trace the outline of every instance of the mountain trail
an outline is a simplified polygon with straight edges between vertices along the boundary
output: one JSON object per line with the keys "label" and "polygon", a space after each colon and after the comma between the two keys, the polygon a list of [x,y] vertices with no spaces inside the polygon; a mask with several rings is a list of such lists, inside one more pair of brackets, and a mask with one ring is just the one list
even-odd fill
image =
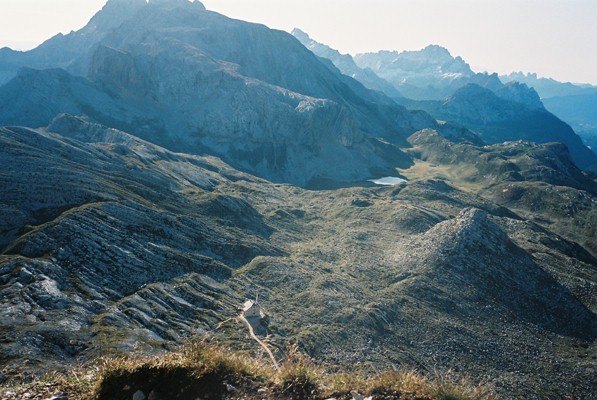
{"label": "mountain trail", "polygon": [[252,325],[249,322],[244,316],[242,312],[239,316],[240,320],[246,325],[249,331],[251,338],[255,340],[258,344],[262,346],[269,356],[273,364],[277,371],[280,371],[280,368],[272,352],[268,346],[255,335]]}

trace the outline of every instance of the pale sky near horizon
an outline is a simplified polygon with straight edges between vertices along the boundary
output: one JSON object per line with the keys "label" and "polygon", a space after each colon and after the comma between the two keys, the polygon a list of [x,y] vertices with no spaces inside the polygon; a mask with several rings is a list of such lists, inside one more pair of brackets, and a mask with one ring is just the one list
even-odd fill
{"label": "pale sky near horizon", "polygon": [[[533,72],[562,81],[597,84],[597,1],[593,0],[369,0],[365,1],[333,0],[203,0],[207,8],[235,18],[262,23],[272,28],[290,31],[294,26],[302,29],[313,38],[345,53],[351,54],[381,50],[418,50],[429,44],[436,44],[446,47],[455,56],[461,56],[476,71],[506,73],[514,71]],[[80,28],[102,7],[106,0],[0,0],[0,45],[23,50],[34,47],[58,32],[66,33]]]}

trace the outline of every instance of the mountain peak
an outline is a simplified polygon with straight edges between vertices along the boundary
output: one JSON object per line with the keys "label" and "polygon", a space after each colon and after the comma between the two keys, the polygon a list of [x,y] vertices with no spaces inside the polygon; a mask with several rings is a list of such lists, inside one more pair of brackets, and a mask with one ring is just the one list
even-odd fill
{"label": "mountain peak", "polygon": [[461,72],[471,74],[470,67],[463,61],[461,57],[453,57],[447,48],[437,45],[431,44],[420,50],[416,51],[404,51],[399,53],[395,61],[402,67],[404,67],[404,62],[411,62],[415,60],[425,61],[426,64],[430,64],[436,69],[438,65],[442,67],[442,71],[447,67],[456,67]]}
{"label": "mountain peak", "polygon": [[448,49],[439,45],[431,44],[421,50],[422,53],[430,54],[436,56],[444,56],[452,58],[452,56]]}
{"label": "mountain peak", "polygon": [[199,8],[205,11],[205,6],[198,0],[108,0],[100,12],[108,11],[111,14],[118,12],[126,14],[129,10],[135,11],[147,5],[167,6],[174,7],[190,7]]}
{"label": "mountain peak", "polygon": [[291,32],[291,36],[292,35],[302,42],[304,41],[308,41],[312,40],[309,35],[305,32],[298,28],[294,28]]}
{"label": "mountain peak", "polygon": [[396,52],[382,51],[375,53],[360,54],[355,56],[355,63],[362,68],[369,68],[380,77],[393,84],[404,96],[416,99],[440,99],[452,92],[454,86],[458,85],[458,82],[468,79],[474,75],[469,65],[460,57],[453,57],[447,49],[441,46],[431,44],[420,50]]}
{"label": "mountain peak", "polygon": [[99,12],[94,15],[88,24],[83,30],[108,31],[117,27],[129,18],[130,18],[138,11],[147,5],[147,0],[108,0]]}
{"label": "mountain peak", "polygon": [[367,88],[379,91],[386,94],[391,97],[402,97],[392,84],[382,79],[369,69],[364,69],[357,66],[353,58],[350,54],[342,54],[337,50],[325,44],[320,43],[313,39],[305,32],[298,28],[294,28],[291,33],[301,44],[307,48],[317,56],[330,61],[341,72],[345,75],[349,76],[359,81]]}
{"label": "mountain peak", "polygon": [[194,1],[186,0],[148,0],[148,3],[153,5],[157,5],[180,6],[187,6],[191,5],[195,7],[198,7],[204,10],[205,10],[205,6],[198,0],[192,0]]}
{"label": "mountain peak", "polygon": [[104,9],[107,7],[115,7],[132,6],[130,5],[137,6],[141,6],[147,4],[147,0],[107,0],[103,8]]}
{"label": "mountain peak", "polygon": [[490,90],[475,83],[469,83],[456,90],[452,96],[450,96],[450,99],[461,97],[467,97],[485,95],[489,96],[492,98],[497,98],[497,96]]}

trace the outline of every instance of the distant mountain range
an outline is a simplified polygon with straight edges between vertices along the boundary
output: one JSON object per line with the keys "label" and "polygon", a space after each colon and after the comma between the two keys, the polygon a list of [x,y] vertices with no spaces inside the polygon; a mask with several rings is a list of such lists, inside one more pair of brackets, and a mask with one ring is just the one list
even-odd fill
{"label": "distant mountain range", "polygon": [[500,79],[505,83],[515,81],[526,84],[535,89],[542,99],[557,97],[573,96],[588,95],[593,94],[597,91],[597,87],[585,84],[575,84],[568,82],[560,82],[550,78],[544,78],[538,77],[536,73],[530,73],[514,72],[507,75],[500,76]]}
{"label": "distant mountain range", "polygon": [[547,109],[569,124],[582,139],[585,144],[591,147],[592,151],[597,154],[597,87],[592,85],[585,85],[573,84],[568,82],[564,83],[548,78],[538,78],[536,74],[524,74],[519,72],[500,77],[504,82],[515,81],[522,82],[536,89]]}
{"label": "distant mountain range", "polygon": [[[430,46],[419,52],[360,54],[353,60],[311,40],[302,32],[295,30],[294,34],[321,57],[316,57],[286,33],[228,18],[206,10],[202,3],[183,0],[156,2],[112,0],[83,28],[66,36],[58,35],[29,52],[1,51],[2,79],[10,79],[0,90],[0,123],[10,125],[46,126],[58,113],[84,114],[99,122],[122,129],[177,151],[216,154],[236,167],[274,181],[308,185],[329,181],[351,182],[390,174],[395,166],[406,166],[411,160],[397,147],[406,144],[406,137],[419,129],[430,128],[447,133],[451,126],[438,125],[435,119],[448,120],[475,130],[485,142],[494,143],[519,138],[540,142],[559,141],[567,144],[575,161],[582,168],[597,168],[597,159],[564,124],[555,123],[533,90],[520,83],[502,84],[497,75],[475,74],[464,61],[438,46]],[[413,102],[402,96],[419,93],[415,98],[439,99],[468,84],[477,84],[491,91],[476,92],[475,103],[485,94],[485,106],[475,110],[464,107],[457,114],[433,105]],[[493,117],[476,114],[463,114],[495,106],[491,92],[506,102],[524,103],[519,114],[514,107],[504,113],[497,125],[489,127],[485,122]],[[532,113],[534,121],[520,124],[530,116],[524,112],[529,107],[540,110]],[[323,59],[327,54],[340,68]],[[458,100],[471,91],[461,91]]]}
{"label": "distant mountain range", "polygon": [[369,68],[360,68],[355,62],[352,56],[346,54],[342,54],[336,50],[324,44],[317,42],[309,37],[308,34],[295,27],[291,33],[294,36],[307,48],[327,62],[331,61],[335,67],[339,69],[342,74],[349,76],[357,80],[370,89],[380,91],[393,98],[399,98],[404,96],[397,90],[393,84],[379,76]]}
{"label": "distant mountain range", "polygon": [[574,161],[579,165],[589,169],[595,169],[595,155],[583,143],[581,139],[570,126],[543,108],[537,108],[521,103],[504,99],[490,90],[474,84],[469,84],[457,90],[449,97],[442,101],[420,101],[403,104],[425,110],[438,119],[452,121],[457,121],[475,132],[487,143],[499,143],[507,141],[526,140],[541,143],[557,142],[564,143],[568,148]]}
{"label": "distant mountain range", "polygon": [[[575,161],[583,168],[597,170],[597,154],[585,148],[592,143],[593,126],[597,125],[597,106],[593,99],[597,92],[592,88],[559,83],[553,80],[537,79],[535,75],[514,74],[500,79],[497,74],[475,73],[461,57],[453,57],[448,50],[436,45],[431,45],[419,51],[382,51],[375,53],[356,54],[353,59],[350,55],[341,55],[336,51],[311,39],[306,33],[296,30],[292,33],[317,55],[331,60],[343,72],[351,75],[370,88],[382,91],[399,103],[411,109],[423,109],[438,119],[458,122],[473,130],[489,143],[497,143],[518,138],[542,143],[553,141],[565,143],[569,148]],[[541,87],[541,93],[575,94],[575,97],[541,99],[534,86]],[[549,103],[548,108],[565,121],[564,123],[545,109],[544,101]],[[382,79],[383,85],[371,78],[372,73]],[[583,135],[584,142],[576,136],[576,132]],[[571,124],[577,132],[572,131],[565,123]]]}
{"label": "distant mountain range", "polygon": [[402,92],[405,97],[415,100],[442,100],[452,94],[456,90],[468,84],[475,84],[491,90],[499,96],[507,100],[523,103],[541,109],[542,104],[534,90],[523,84],[504,85],[496,74],[478,73],[473,72],[468,64],[460,57],[453,57],[446,48],[435,45],[430,45],[419,51],[412,51],[396,52],[382,51],[374,53],[357,54],[354,59],[357,65],[364,68],[369,68],[374,72],[391,83]]}

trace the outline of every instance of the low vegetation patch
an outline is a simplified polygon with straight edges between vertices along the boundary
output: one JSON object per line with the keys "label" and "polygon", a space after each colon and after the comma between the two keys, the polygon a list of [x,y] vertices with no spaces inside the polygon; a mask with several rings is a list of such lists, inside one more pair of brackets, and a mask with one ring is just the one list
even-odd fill
{"label": "low vegetation patch", "polygon": [[289,397],[299,399],[309,399],[316,398],[320,391],[324,373],[320,367],[316,367],[308,356],[298,351],[298,346],[295,345],[289,348],[286,353],[286,357],[277,374],[277,386],[283,394]]}
{"label": "low vegetation patch", "polygon": [[388,371],[372,376],[357,372],[327,373],[322,366],[316,366],[309,357],[299,351],[297,346],[289,347],[279,369],[272,368],[267,359],[259,360],[245,353],[201,341],[183,346],[177,351],[154,357],[134,357],[102,358],[94,366],[79,367],[64,374],[52,373],[26,385],[0,386],[0,398],[8,400],[26,398],[44,398],[52,396],[57,399],[90,400],[160,400],[207,399],[335,399],[339,400],[358,399],[487,400],[496,398],[490,388],[473,384],[464,380],[456,380],[451,373],[426,377],[414,371]]}

